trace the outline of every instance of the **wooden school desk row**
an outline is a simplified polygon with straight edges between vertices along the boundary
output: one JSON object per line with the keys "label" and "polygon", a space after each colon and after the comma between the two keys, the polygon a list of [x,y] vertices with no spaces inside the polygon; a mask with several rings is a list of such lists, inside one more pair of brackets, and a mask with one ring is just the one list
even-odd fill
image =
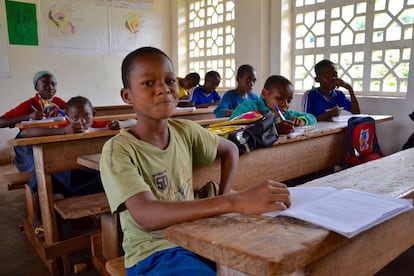
{"label": "wooden school desk row", "polygon": [[[206,108],[177,108],[172,115],[173,118],[187,119],[192,120],[212,120],[216,119],[214,113],[213,113],[215,108],[214,106]],[[101,112],[104,114],[100,115],[94,116],[94,121],[102,121],[123,120],[134,119],[136,116],[131,107],[127,105],[123,105],[119,106],[109,106],[108,108],[114,107],[111,110],[115,111],[118,107],[121,113]],[[36,127],[49,127],[61,124],[65,122],[64,120],[60,120],[60,118],[56,118],[56,120],[51,119],[22,122],[17,124],[16,123],[16,127],[23,129],[23,128]],[[128,110],[128,113],[123,113],[124,110]],[[96,113],[99,114],[99,112]]]}
{"label": "wooden school desk row", "polygon": [[[78,157],[88,155],[100,153],[103,144],[118,131],[106,130],[97,132],[32,138],[16,139],[11,140],[12,145],[33,145],[33,150],[37,175],[38,189],[44,230],[44,241],[33,235],[30,224],[25,222],[25,231],[39,255],[52,274],[59,274],[58,259],[70,253],[84,248],[88,236],[80,236],[69,239],[64,239],[60,236],[56,219],[51,181],[51,173],[75,169],[81,166],[77,162]],[[320,123],[315,131],[289,139],[281,137],[274,147],[266,149],[259,149],[248,154],[241,156],[240,160],[235,189],[241,189],[251,184],[266,179],[273,179],[281,181],[298,176],[328,168],[341,162],[343,157],[345,141],[345,123]],[[194,184],[196,190],[198,185],[203,184],[213,179],[218,180],[219,164],[215,163],[212,167],[204,168],[194,168]],[[390,120],[392,116],[373,116],[378,122]],[[254,167],[254,172],[250,169]]]}

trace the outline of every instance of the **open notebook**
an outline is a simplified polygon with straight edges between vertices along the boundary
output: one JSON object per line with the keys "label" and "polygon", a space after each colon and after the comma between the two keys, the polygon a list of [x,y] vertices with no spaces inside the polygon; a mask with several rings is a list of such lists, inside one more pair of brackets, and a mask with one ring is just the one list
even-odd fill
{"label": "open notebook", "polygon": [[338,190],[332,187],[294,187],[289,188],[291,195],[292,204],[289,209],[282,211],[276,211],[263,214],[270,217],[282,216],[287,216],[292,217],[306,221],[338,233],[346,237],[350,238],[401,213],[413,208],[412,200],[395,198],[354,189],[346,189]]}

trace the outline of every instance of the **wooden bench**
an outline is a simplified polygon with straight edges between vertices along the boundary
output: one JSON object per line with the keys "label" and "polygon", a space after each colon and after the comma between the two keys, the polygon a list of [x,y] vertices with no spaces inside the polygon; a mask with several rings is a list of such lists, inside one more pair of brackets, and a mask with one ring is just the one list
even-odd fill
{"label": "wooden bench", "polygon": [[99,193],[81,196],[75,196],[56,201],[54,203],[55,210],[61,215],[63,219],[77,219],[96,215],[100,215],[106,213],[110,211],[109,205],[104,192]]}
{"label": "wooden bench", "polygon": [[33,175],[33,173],[29,172],[17,172],[15,173],[11,173],[2,175],[3,181],[6,185],[7,183],[8,190],[24,189],[26,183],[27,185],[29,181]]}
{"label": "wooden bench", "polygon": [[110,276],[122,276],[126,275],[126,272],[124,264],[124,256],[122,256],[108,261],[106,262],[105,267]]}

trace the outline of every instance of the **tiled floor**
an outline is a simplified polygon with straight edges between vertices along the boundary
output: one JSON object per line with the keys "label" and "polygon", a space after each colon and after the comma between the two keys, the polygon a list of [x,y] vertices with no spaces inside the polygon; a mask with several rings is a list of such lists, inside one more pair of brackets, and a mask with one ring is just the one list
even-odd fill
{"label": "tiled floor", "polygon": [[[8,191],[4,184],[0,182],[0,234],[0,275],[30,275],[35,276],[44,275],[48,275],[48,272],[39,258],[34,251],[24,234],[21,233],[18,226],[25,214],[24,194],[23,190]],[[414,247],[411,248],[377,274],[375,276],[410,276],[414,275]],[[90,269],[76,275],[99,275],[95,269]],[[1,173],[5,173],[3,169],[0,172],[0,181],[1,179]]]}

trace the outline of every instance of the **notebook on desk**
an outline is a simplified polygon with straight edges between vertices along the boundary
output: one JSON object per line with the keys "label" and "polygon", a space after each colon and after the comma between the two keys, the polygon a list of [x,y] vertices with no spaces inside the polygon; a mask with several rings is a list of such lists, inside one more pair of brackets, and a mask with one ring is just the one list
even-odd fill
{"label": "notebook on desk", "polygon": [[352,117],[366,117],[371,115],[365,114],[352,114],[350,115],[344,115],[336,116],[332,117],[332,121],[335,122],[348,122],[348,120]]}
{"label": "notebook on desk", "polygon": [[339,190],[332,187],[291,187],[290,189],[292,206],[285,211],[272,211],[263,215],[274,217],[279,216],[287,216],[299,219],[322,227],[340,234],[346,237],[351,238],[358,234],[395,216],[413,208],[412,200],[397,198],[354,189],[345,189]]}

